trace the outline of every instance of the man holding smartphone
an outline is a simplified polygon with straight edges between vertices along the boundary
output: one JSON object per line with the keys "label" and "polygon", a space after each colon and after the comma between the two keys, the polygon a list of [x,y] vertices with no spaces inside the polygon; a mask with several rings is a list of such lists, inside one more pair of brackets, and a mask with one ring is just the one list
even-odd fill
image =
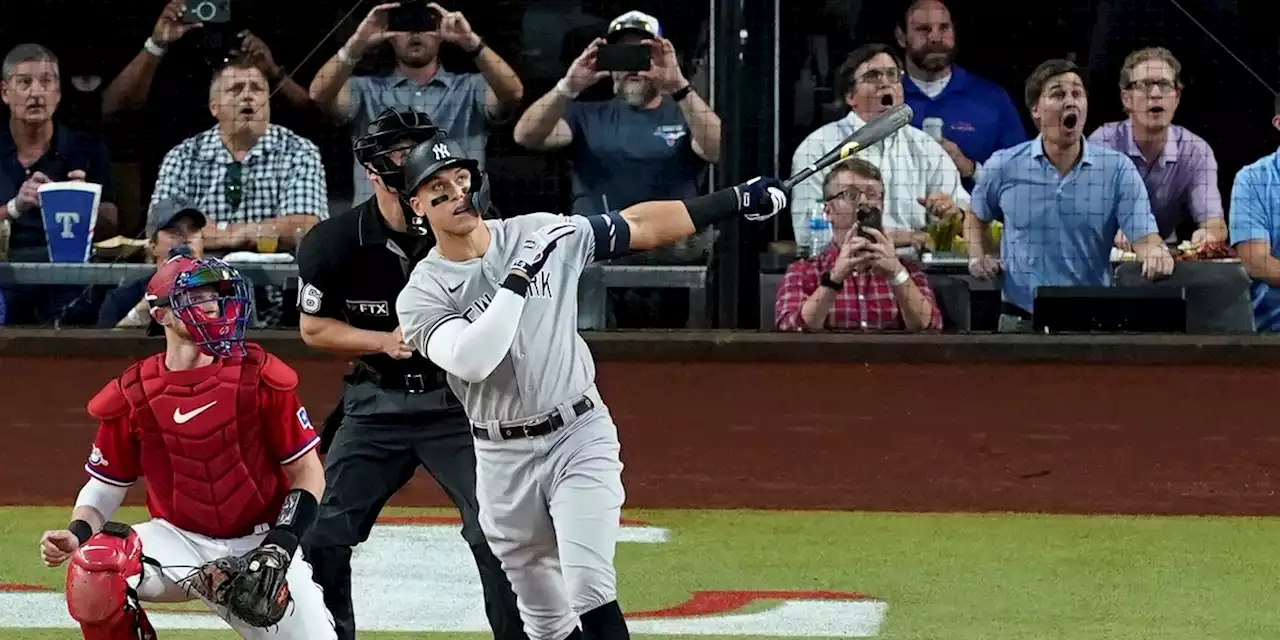
{"label": "man holding smartphone", "polygon": [[[311,99],[337,121],[346,124],[358,136],[386,108],[409,108],[424,112],[450,137],[462,144],[469,156],[484,164],[489,124],[505,119],[522,103],[523,85],[515,72],[473,29],[462,12],[448,11],[436,3],[411,0],[375,5],[346,42],[315,76],[309,88]],[[386,41],[395,50],[396,68],[386,75],[352,77],[357,61]],[[442,67],[439,55],[442,42],[462,48],[474,61],[480,73],[456,73]],[[354,206],[374,196],[361,164],[354,165]]]}

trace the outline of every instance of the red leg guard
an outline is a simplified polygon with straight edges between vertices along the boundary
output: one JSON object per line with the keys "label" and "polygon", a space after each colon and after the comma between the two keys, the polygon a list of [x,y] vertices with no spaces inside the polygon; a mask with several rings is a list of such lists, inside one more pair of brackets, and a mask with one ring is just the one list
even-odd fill
{"label": "red leg guard", "polygon": [[116,523],[108,523],[103,532],[96,534],[77,550],[68,565],[65,595],[69,613],[80,625],[84,640],[155,640],[155,631],[147,620],[134,591],[125,580],[142,572],[142,554],[141,541],[132,529]]}

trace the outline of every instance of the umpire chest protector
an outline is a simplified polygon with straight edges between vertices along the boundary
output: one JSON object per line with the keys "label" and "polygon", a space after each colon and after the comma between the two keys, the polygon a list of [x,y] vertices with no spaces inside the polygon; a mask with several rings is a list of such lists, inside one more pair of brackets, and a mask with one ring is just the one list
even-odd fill
{"label": "umpire chest protector", "polygon": [[[263,425],[260,417],[261,385],[273,386],[267,353],[250,343],[246,357],[221,361],[214,372],[193,371],[165,372],[163,354],[137,362],[90,401],[90,413],[105,419],[127,415],[139,452],[139,468],[144,470],[149,504],[155,517],[163,517],[182,529],[224,539],[245,536],[274,521],[288,486],[279,462],[271,456],[263,429],[282,425]],[[167,507],[169,513],[154,513]]]}

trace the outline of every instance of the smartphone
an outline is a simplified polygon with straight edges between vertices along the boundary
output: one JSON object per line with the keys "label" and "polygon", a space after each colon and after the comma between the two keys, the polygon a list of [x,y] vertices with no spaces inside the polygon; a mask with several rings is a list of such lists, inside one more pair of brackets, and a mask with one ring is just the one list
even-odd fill
{"label": "smartphone", "polygon": [[437,11],[428,6],[426,0],[406,0],[388,12],[388,30],[392,32],[403,32],[407,33],[436,31],[438,29],[440,16]]}
{"label": "smartphone", "polygon": [[883,231],[882,222],[882,213],[879,209],[869,208],[860,208],[857,213],[858,229],[857,234],[873,243],[879,242],[874,236],[865,230],[873,228],[879,231]]}
{"label": "smartphone", "polygon": [[183,21],[189,23],[214,23],[218,24],[231,22],[230,0],[185,0],[185,10],[183,14]]}
{"label": "smartphone", "polygon": [[597,50],[596,69],[602,71],[614,71],[629,72],[648,71],[651,67],[651,51],[648,45],[641,44],[603,44]]}

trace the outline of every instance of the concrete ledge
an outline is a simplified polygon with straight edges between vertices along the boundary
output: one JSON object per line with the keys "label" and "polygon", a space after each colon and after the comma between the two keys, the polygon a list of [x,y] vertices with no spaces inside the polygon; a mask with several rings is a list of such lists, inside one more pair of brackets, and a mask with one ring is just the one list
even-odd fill
{"label": "concrete ledge", "polygon": [[[1193,364],[1236,365],[1280,365],[1280,336],[1245,336],[1078,335],[1064,336],[967,334],[943,335],[782,334],[763,331],[652,331],[587,332],[583,334],[597,359],[631,361],[754,361],[777,362],[969,363]],[[160,350],[162,342],[133,331],[88,330],[0,329],[0,357],[34,356],[53,357],[140,357]],[[282,357],[338,358],[306,346],[295,331],[251,332],[250,339]]]}

